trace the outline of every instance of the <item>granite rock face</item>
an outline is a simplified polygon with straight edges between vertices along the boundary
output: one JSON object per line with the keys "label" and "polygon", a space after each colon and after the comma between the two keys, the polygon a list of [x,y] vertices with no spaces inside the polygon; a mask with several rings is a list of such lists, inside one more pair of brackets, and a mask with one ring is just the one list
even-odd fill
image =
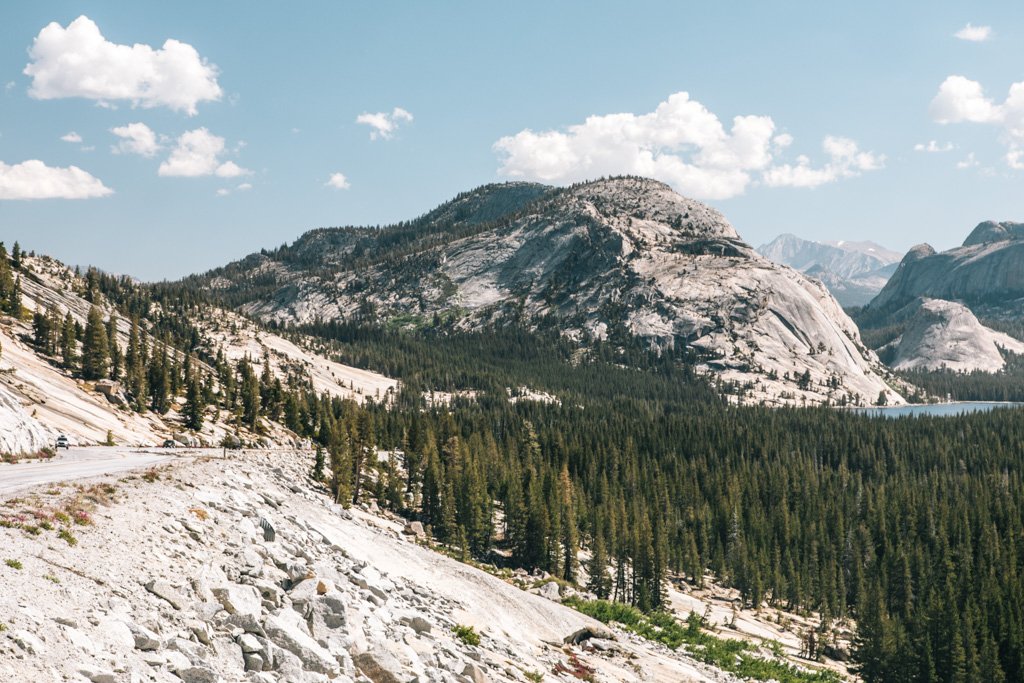
{"label": "granite rock face", "polygon": [[211,287],[243,293],[247,279],[257,276],[277,288],[254,293],[241,310],[266,321],[297,323],[353,317],[370,309],[379,320],[414,324],[443,317],[458,329],[471,330],[516,325],[557,324],[562,333],[585,349],[593,339],[639,338],[653,348],[686,348],[699,356],[701,369],[737,386],[736,400],[753,403],[788,404],[873,401],[884,391],[890,404],[903,400],[885,381],[886,370],[861,343],[858,330],[823,284],[758,255],[717,210],[679,195],[661,182],[632,177],[594,181],[562,189],[520,184],[488,186],[465,195],[419,220],[382,230],[334,229],[312,231],[282,250],[255,255],[209,275]]}

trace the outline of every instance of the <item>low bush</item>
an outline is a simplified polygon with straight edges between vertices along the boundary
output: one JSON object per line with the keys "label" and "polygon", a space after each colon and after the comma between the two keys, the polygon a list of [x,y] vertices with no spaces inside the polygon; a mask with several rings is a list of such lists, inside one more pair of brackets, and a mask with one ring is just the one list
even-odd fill
{"label": "low bush", "polygon": [[477,633],[474,627],[460,624],[458,624],[453,627],[453,634],[460,640],[466,644],[474,646],[478,646],[481,641],[479,633]]}

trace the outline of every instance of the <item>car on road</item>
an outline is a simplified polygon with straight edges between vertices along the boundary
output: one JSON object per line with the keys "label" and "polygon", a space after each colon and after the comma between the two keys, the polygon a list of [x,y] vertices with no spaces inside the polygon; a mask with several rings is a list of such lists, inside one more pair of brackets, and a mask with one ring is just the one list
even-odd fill
{"label": "car on road", "polygon": [[178,447],[178,443],[174,440],[168,439],[163,442],[162,447],[165,448],[174,448]]}
{"label": "car on road", "polygon": [[55,444],[55,450],[63,449],[68,450],[70,446],[68,438],[63,435],[57,437]]}

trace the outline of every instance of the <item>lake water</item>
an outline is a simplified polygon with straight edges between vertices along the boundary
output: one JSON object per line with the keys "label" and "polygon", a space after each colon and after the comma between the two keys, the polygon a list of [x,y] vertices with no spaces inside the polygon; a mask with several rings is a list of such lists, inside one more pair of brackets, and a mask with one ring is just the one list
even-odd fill
{"label": "lake water", "polygon": [[854,412],[873,416],[886,417],[897,417],[917,415],[948,417],[977,412],[984,412],[996,409],[1019,408],[1024,407],[1024,403],[1006,402],[965,402],[958,402],[880,407],[852,408]]}

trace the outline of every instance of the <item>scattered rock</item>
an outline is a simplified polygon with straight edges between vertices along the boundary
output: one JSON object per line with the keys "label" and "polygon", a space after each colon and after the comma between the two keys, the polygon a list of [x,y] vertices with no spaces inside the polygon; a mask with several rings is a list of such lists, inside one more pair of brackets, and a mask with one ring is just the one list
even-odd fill
{"label": "scattered rock", "polygon": [[471,662],[466,664],[462,672],[462,675],[474,683],[489,683],[489,678],[479,666]]}
{"label": "scattered rock", "polygon": [[587,640],[595,638],[608,641],[612,641],[616,640],[614,633],[603,626],[596,625],[586,626],[565,637],[562,641],[566,644],[577,645]]}
{"label": "scattered rock", "polygon": [[212,593],[228,613],[234,615],[258,617],[262,609],[262,597],[257,589],[252,586],[237,584],[231,584],[212,588]]}
{"label": "scattered rock", "polygon": [[556,602],[560,601],[560,588],[556,581],[550,581],[539,588],[539,595],[545,598]]}
{"label": "scattered rock", "polygon": [[25,630],[17,630],[12,633],[12,638],[17,645],[28,654],[35,655],[45,654],[46,648],[43,642],[36,636],[30,632]]}
{"label": "scattered rock", "polygon": [[412,536],[418,539],[422,539],[426,538],[425,529],[420,521],[413,521],[406,524],[403,530],[403,535]]}
{"label": "scattered rock", "polygon": [[370,650],[357,654],[353,658],[353,662],[360,672],[375,683],[403,683],[404,679],[401,675],[402,668],[400,663],[390,652],[379,647],[375,647]]}
{"label": "scattered rock", "polygon": [[199,642],[205,645],[211,645],[213,635],[209,625],[203,621],[193,620],[188,622],[187,626]]}
{"label": "scattered rock", "polygon": [[152,580],[145,584],[145,588],[151,593],[171,604],[175,609],[180,610],[185,606],[186,602],[179,592],[167,582],[162,580]]}
{"label": "scattered rock", "polygon": [[297,624],[291,623],[282,616],[271,616],[265,621],[264,628],[268,637],[277,645],[299,658],[303,665],[310,670],[321,673],[334,674],[338,669],[337,662],[330,652],[319,645],[315,640],[300,629]]}
{"label": "scattered rock", "polygon": [[245,654],[261,652],[263,647],[257,638],[251,634],[245,633],[238,637],[237,641],[243,652]]}
{"label": "scattered rock", "polygon": [[112,671],[104,669],[95,669],[88,667],[82,667],[77,670],[79,674],[93,683],[117,683],[117,679],[116,674]]}
{"label": "scattered rock", "polygon": [[215,670],[204,666],[191,666],[174,672],[184,683],[220,683],[221,679]]}
{"label": "scattered rock", "polygon": [[133,623],[127,623],[128,627],[133,637],[135,650],[150,651],[159,649],[160,645],[160,640],[157,634],[143,627]]}

